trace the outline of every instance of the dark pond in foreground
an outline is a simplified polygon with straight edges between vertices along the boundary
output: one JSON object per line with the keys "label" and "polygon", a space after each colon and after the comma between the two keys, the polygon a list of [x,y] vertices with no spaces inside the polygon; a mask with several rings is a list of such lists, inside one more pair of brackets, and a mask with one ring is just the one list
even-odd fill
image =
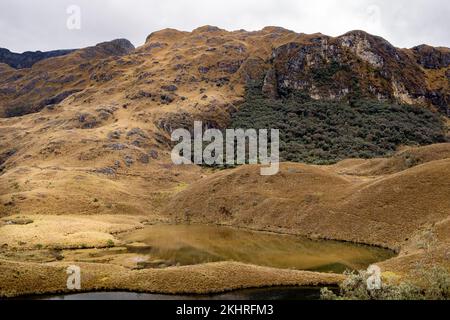
{"label": "dark pond in foreground", "polygon": [[122,240],[128,243],[128,251],[142,255],[143,259],[141,263],[142,268],[153,267],[160,267],[176,265],[189,265],[222,261],[235,261],[244,263],[277,268],[341,273],[347,269],[366,269],[370,264],[388,259],[394,255],[392,251],[375,247],[334,241],[318,241],[296,236],[251,231],[221,226],[189,225],[153,225],[122,236]]}
{"label": "dark pond in foreground", "polygon": [[320,297],[320,287],[274,287],[272,288],[248,289],[234,291],[229,293],[206,295],[169,295],[155,294],[124,292],[98,292],[73,294],[53,296],[46,296],[34,297],[34,299],[43,300],[318,300]]}

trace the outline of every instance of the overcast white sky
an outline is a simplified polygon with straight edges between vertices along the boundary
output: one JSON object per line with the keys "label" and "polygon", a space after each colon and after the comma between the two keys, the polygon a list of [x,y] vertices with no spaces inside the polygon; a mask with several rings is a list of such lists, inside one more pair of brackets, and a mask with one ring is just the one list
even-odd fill
{"label": "overcast white sky", "polygon": [[[362,29],[385,38],[398,47],[410,47],[424,43],[436,46],[450,46],[450,0],[193,0],[189,1],[177,0],[158,1],[154,0],[0,0],[0,46],[18,52],[29,50],[48,50],[66,48],[78,48],[117,38],[127,38],[137,46],[143,44],[147,35],[154,31],[169,27],[189,31],[199,26],[210,24],[229,30],[243,29],[256,30],[269,25],[281,26],[299,32],[311,33],[318,32],[334,36],[356,29]],[[66,11],[70,5],[78,5],[81,10],[81,30],[69,30],[66,23],[69,16]]]}

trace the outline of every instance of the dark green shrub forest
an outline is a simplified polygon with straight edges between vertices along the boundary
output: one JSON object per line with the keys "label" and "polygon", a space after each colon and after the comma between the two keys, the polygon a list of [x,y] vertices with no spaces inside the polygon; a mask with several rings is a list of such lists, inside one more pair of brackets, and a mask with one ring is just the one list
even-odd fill
{"label": "dark green shrub forest", "polygon": [[247,85],[246,101],[232,117],[231,128],[280,129],[280,154],[283,161],[303,162],[317,164],[329,164],[348,158],[370,158],[391,155],[400,145],[424,145],[446,141],[445,126],[439,115],[423,107],[403,105],[397,105],[385,102],[365,100],[353,100],[349,102],[310,101],[304,94],[295,93],[281,99],[269,99],[262,96],[260,84]]}

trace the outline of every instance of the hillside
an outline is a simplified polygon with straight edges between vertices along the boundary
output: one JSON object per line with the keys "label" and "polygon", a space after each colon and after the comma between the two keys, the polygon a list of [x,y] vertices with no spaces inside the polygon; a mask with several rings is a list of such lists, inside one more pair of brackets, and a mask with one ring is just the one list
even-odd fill
{"label": "hillside", "polygon": [[[218,221],[222,223],[258,229],[296,233],[313,237],[330,238],[358,242],[366,242],[397,249],[422,227],[440,222],[448,218],[450,203],[445,195],[450,185],[449,144],[439,145],[442,158],[404,168],[399,167],[395,168],[392,160],[389,168],[392,173],[375,175],[362,174],[358,169],[364,165],[374,167],[370,160],[361,160],[358,167],[353,167],[348,160],[333,166],[310,166],[292,163],[283,163],[279,174],[271,177],[260,176],[258,166],[247,166],[219,172],[195,183],[172,199],[166,211],[180,221],[204,222],[211,223]],[[411,150],[412,155],[423,153],[423,149]]]}
{"label": "hillside", "polygon": [[[446,255],[450,246],[449,237],[450,231],[449,226],[450,202],[447,194],[450,187],[450,144],[442,144],[429,147],[408,149],[397,153],[393,158],[366,160],[346,160],[331,166],[310,166],[292,163],[282,163],[279,174],[269,177],[259,176],[259,166],[247,166],[216,173],[193,184],[172,198],[166,209],[167,214],[180,223],[215,223],[276,232],[304,235],[313,238],[324,238],[372,244],[390,248],[400,253],[399,257],[385,263],[396,271],[412,270],[415,262],[428,258],[424,251],[427,241],[436,241],[431,248],[435,258],[448,265]],[[410,260],[405,266],[396,261]]]}
{"label": "hillside", "polygon": [[[446,265],[450,266],[444,258],[449,248],[449,216],[450,146],[448,142],[450,82],[450,49],[422,45],[409,49],[396,48],[384,39],[357,30],[338,37],[300,34],[278,27],[267,27],[259,31],[228,31],[206,25],[191,32],[166,29],[150,34],[143,46],[136,48],[126,39],[114,40],[39,61],[27,68],[0,63],[0,269],[29,270],[37,267],[28,263],[40,259],[26,250],[105,247],[118,241],[117,234],[155,223],[180,222],[216,223],[254,229],[306,235],[310,237],[343,240],[387,247],[401,252],[399,257],[386,262],[386,268],[401,273],[424,256],[420,244],[430,229],[439,240],[435,251]],[[192,129],[193,120],[202,120],[207,128],[275,126],[281,129],[283,162],[279,175],[260,177],[258,166],[245,166],[229,169],[198,166],[175,166],[170,159],[172,131],[180,127]],[[286,273],[287,283],[305,283],[297,273]],[[115,279],[123,289],[139,274],[132,274],[126,279]],[[103,275],[109,264],[89,266],[98,275]],[[274,274],[272,270],[256,270],[240,266],[235,269]]]}
{"label": "hillside", "polygon": [[18,53],[12,52],[4,48],[0,48],[0,62],[8,65],[16,69],[30,68],[36,63],[42,60],[50,58],[55,57],[66,55],[70,53],[75,50],[57,50],[44,52],[40,52],[42,51]]}
{"label": "hillside", "polygon": [[447,126],[440,115],[420,106],[401,105],[375,100],[354,99],[349,103],[342,101],[317,101],[305,96],[296,94],[286,98],[276,100],[265,97],[261,90],[261,84],[247,84],[246,90],[245,101],[231,117],[230,128],[258,129],[273,128],[280,128],[280,154],[282,161],[290,161],[317,164],[327,164],[350,158],[370,158],[388,156],[392,156],[399,147],[407,145],[426,145],[447,142]]}
{"label": "hillside", "polygon": [[[149,34],[144,46],[136,49],[126,40],[118,40],[75,51],[63,56],[42,60],[31,68],[19,70],[3,65],[0,75],[0,113],[7,118],[0,118],[0,142],[1,199],[4,204],[0,209],[3,215],[21,211],[26,208],[33,212],[76,211],[96,213],[120,210],[127,212],[142,212],[161,209],[160,199],[166,196],[165,192],[196,179],[201,169],[174,168],[169,162],[170,141],[169,134],[176,127],[191,127],[194,119],[201,120],[209,127],[224,128],[231,124],[233,113],[247,111],[245,89],[248,82],[263,80],[262,94],[282,107],[290,96],[306,96],[319,104],[330,99],[345,106],[361,99],[381,99],[383,103],[418,103],[433,110],[448,108],[448,79],[445,75],[448,69],[448,48],[419,47],[409,50],[395,48],[382,39],[357,30],[336,38],[318,34],[306,35],[275,27],[268,27],[256,32],[238,31],[230,32],[206,25],[189,33],[168,29]],[[400,139],[393,144],[387,140],[388,152],[368,153],[370,157],[391,154],[398,145],[406,143],[423,144],[442,142],[443,131],[435,121],[419,117],[413,123],[405,118],[398,119],[401,125],[422,126],[420,137],[408,140]],[[364,155],[362,148],[345,154],[332,154],[330,160]],[[315,163],[324,160],[318,146],[311,146]],[[345,78],[359,78],[358,91]],[[442,104],[426,97],[430,95],[440,95]],[[383,70],[394,66],[397,72],[386,74]],[[307,161],[295,155],[285,160]],[[367,127],[360,133],[369,142]],[[396,131],[394,122],[388,122],[388,129]],[[98,184],[104,185],[105,194],[97,188]],[[376,93],[372,92],[376,82],[380,84]],[[337,106],[337,115],[345,115]],[[347,88],[335,88],[336,83]],[[319,67],[328,71],[318,72]]]}

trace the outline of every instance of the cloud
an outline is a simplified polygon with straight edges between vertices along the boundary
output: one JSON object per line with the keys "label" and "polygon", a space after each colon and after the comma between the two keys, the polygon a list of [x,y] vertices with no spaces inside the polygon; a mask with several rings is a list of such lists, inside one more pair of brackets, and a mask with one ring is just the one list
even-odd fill
{"label": "cloud", "polygon": [[[439,46],[450,46],[450,6],[448,0],[398,0],[394,1],[374,0],[230,0],[223,1],[197,0],[190,1],[176,0],[156,1],[152,0],[2,0],[0,4],[0,24],[2,32],[0,36],[0,47],[6,47],[14,51],[37,50],[47,50],[63,48],[78,48],[121,37],[129,39],[136,45],[142,45],[148,33],[168,27],[184,30],[190,30],[206,24],[214,25],[230,30],[242,29],[256,30],[268,25],[281,26],[299,32],[311,33],[318,32],[334,36],[356,29],[362,29],[385,38],[398,47],[410,47],[424,43]],[[81,30],[69,30],[66,26],[68,15],[65,10],[71,5],[78,5],[81,9]]]}

